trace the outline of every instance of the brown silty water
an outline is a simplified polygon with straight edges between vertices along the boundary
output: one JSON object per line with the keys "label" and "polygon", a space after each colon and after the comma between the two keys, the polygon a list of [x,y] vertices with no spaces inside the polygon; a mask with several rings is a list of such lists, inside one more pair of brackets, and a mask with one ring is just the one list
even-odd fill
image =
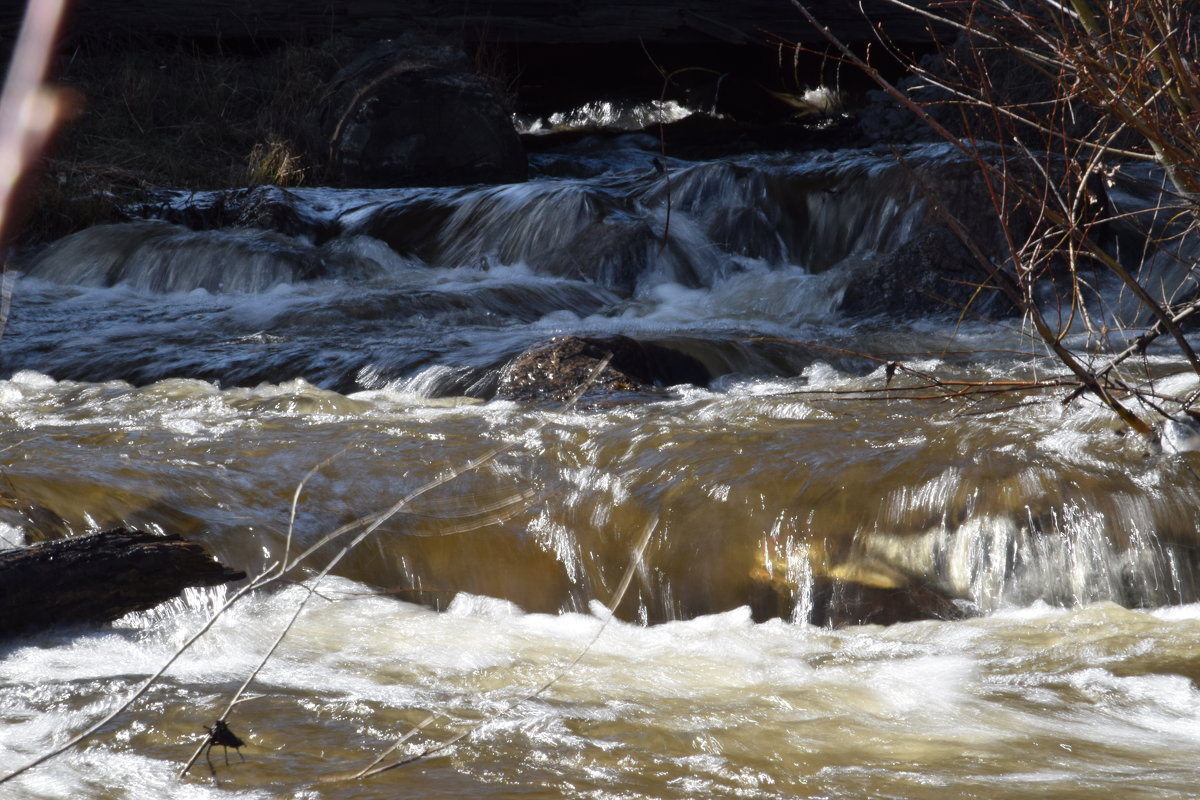
{"label": "brown silty water", "polygon": [[[173,775],[306,596],[301,585],[284,582],[240,600],[143,698],[88,743],[17,779],[27,796],[262,796],[697,797],[1159,796],[1190,792],[1200,698],[1195,688],[1197,476],[1186,430],[1170,428],[1153,448],[1084,396],[1064,405],[1062,391],[997,383],[1054,379],[1064,371],[1033,348],[1020,323],[974,324],[943,316],[858,319],[837,310],[848,283],[908,240],[925,208],[888,156],[850,153],[676,165],[669,246],[662,246],[666,189],[636,162],[598,177],[483,189],[296,192],[293,200],[340,232],[325,241],[261,231],[187,231],[158,220],[86,232],[47,251],[19,284],[3,349],[0,406],[3,535],[11,543],[122,524],[182,533],[253,574],[429,485],[343,556],[353,531],[322,546],[291,577],[312,587],[321,568],[339,559],[228,723],[249,744],[227,766],[219,749],[180,782]],[[224,595],[213,589],[91,631],[59,631],[10,643],[0,669],[0,765],[11,770],[111,708],[204,623]],[[589,399],[573,407],[490,399],[504,363],[527,346],[557,335],[618,333],[686,353],[712,376],[704,385],[663,386],[655,402]],[[471,732],[427,759],[369,780],[322,782],[357,770],[433,711],[439,715],[396,751],[402,756]],[[1198,382],[1182,365],[1161,358],[1146,365],[1159,393],[1185,396]],[[606,611],[628,569],[633,576],[612,621]],[[996,387],[989,393],[955,393],[950,380]]]}

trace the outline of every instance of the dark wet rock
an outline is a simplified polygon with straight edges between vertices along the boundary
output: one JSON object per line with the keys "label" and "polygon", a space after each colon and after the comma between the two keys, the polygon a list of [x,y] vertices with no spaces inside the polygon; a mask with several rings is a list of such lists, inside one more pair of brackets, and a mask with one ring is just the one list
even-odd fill
{"label": "dark wet rock", "polygon": [[858,315],[892,314],[899,315],[934,312],[958,313],[969,306],[972,313],[985,315],[1011,311],[1011,305],[994,291],[977,292],[976,287],[989,279],[983,268],[953,231],[945,225],[933,224],[925,227],[900,247],[863,271],[847,285],[841,305],[843,313]]}
{"label": "dark wet rock", "polygon": [[90,286],[111,286],[124,283],[145,290],[160,292],[203,290],[211,291],[262,291],[272,286],[319,277],[328,271],[320,250],[301,241],[269,231],[241,230],[197,231],[161,221],[144,221],[92,227],[58,240],[39,253],[27,266],[26,275],[55,283]]}
{"label": "dark wet rock", "polygon": [[322,241],[332,235],[332,227],[328,222],[320,220],[292,192],[273,186],[263,186],[232,192],[227,202],[232,218],[231,227],[247,227],[274,231],[293,236],[306,236]]}
{"label": "dark wet rock", "polygon": [[697,282],[690,270],[691,254],[677,246],[669,239],[664,243],[662,233],[654,229],[650,221],[630,218],[614,214],[585,227],[571,241],[529,259],[536,266],[552,274],[596,283],[627,297],[632,296],[641,277],[661,254],[663,263],[675,265],[677,282],[694,286]]}
{"label": "dark wet rock", "polygon": [[749,602],[753,616],[758,622],[776,618],[793,619],[815,625],[833,628],[868,624],[885,625],[929,619],[950,620],[966,618],[978,613],[976,605],[964,599],[952,588],[940,585],[936,574],[923,575],[902,568],[890,560],[870,556],[864,553],[832,553],[822,544],[808,547],[808,575],[796,575],[786,561],[771,555],[768,547],[758,553],[759,560],[749,571]]}
{"label": "dark wet rock", "polygon": [[[509,362],[502,370],[496,394],[496,399],[566,402],[583,387],[588,386],[585,395],[590,401],[604,398],[655,399],[662,397],[661,388],[682,383],[706,385],[710,378],[708,371],[697,359],[670,348],[621,336],[598,338],[563,336],[527,350]],[[593,379],[592,374],[605,357],[612,357],[607,366]]]}
{"label": "dark wet rock", "polygon": [[430,186],[515,182],[526,179],[527,162],[507,109],[479,77],[471,72],[463,55],[453,47],[384,42],[371,48],[331,80],[327,104],[319,110],[330,169],[342,185],[367,187]]}
{"label": "dark wet rock", "polygon": [[879,587],[859,583],[827,579],[815,581],[809,623],[834,628],[865,624],[886,625],[930,619],[946,620],[961,619],[969,616],[964,605],[929,585],[917,583],[902,587]]}
{"label": "dark wet rock", "polygon": [[[1027,39],[1027,33],[985,15],[974,18],[975,27],[985,34],[958,31],[955,35],[942,38],[945,50],[928,54],[918,60],[919,73],[895,82],[896,87],[950,134],[970,140],[1008,140],[1009,120],[1005,120],[998,129],[995,108],[1023,108],[1037,115],[1061,101],[1064,89],[1057,77],[1024,51],[1052,55],[1045,44]],[[865,104],[855,113],[860,145],[938,141],[942,138],[930,125],[885,91],[871,91]],[[1094,140],[1102,112],[1087,103],[1073,103],[1068,114],[1055,115],[1052,125],[1070,140]],[[1029,31],[1044,23],[1049,31],[1055,26],[1043,16],[1052,13],[1033,4],[1023,4],[1018,16],[1033,21]],[[1137,143],[1139,135],[1129,128],[1105,143],[1116,148],[1126,148]],[[942,87],[956,87],[985,101],[978,104],[960,102],[961,98]],[[986,76],[986,90],[981,88],[981,75]],[[1034,134],[1034,141],[1041,141],[1039,134]],[[995,40],[987,32],[996,31]]]}
{"label": "dark wet rock", "polygon": [[[838,628],[856,625],[886,625],[930,619],[943,620],[963,619],[971,616],[971,606],[923,582],[914,581],[898,586],[882,586],[819,575],[814,577],[811,592],[811,600],[804,612],[805,619],[799,621],[823,627]],[[775,618],[793,619],[796,612],[796,587],[760,575],[751,598],[751,611],[755,620],[761,622]]]}
{"label": "dark wet rock", "polygon": [[291,191],[268,185],[251,188],[198,193],[181,200],[178,196],[164,197],[161,202],[141,204],[127,209],[126,216],[132,219],[157,219],[185,226],[194,230],[214,230],[224,228],[252,228],[272,231],[291,236],[301,236],[317,243],[325,242],[336,233],[336,225],[318,215]]}
{"label": "dark wet rock", "polygon": [[[867,93],[865,102],[853,112],[853,116],[856,132],[846,138],[853,146],[869,146],[882,143],[891,144],[905,144],[940,140],[938,134],[914,112],[885,91],[877,90]],[[936,99],[923,93],[924,80],[912,76],[897,82],[897,87],[917,103],[932,102]],[[920,65],[929,68],[941,61],[934,62],[929,55]]]}
{"label": "dark wet rock", "polygon": [[382,205],[370,215],[360,232],[384,242],[396,252],[406,256],[415,256],[431,262],[437,259],[437,237],[449,218],[455,213],[456,206],[441,197],[420,196],[396,201]]}
{"label": "dark wet rock", "polygon": [[[923,204],[925,209],[918,223],[902,243],[890,250],[845,267],[856,275],[848,282],[839,308],[843,313],[857,315],[907,315],[937,313],[1002,316],[1018,311],[997,284],[990,265],[995,263],[1002,274],[1010,254],[994,203],[983,181],[981,168],[975,161],[956,156],[941,163],[903,164],[911,172],[914,188],[911,202]],[[1010,208],[1003,218],[1015,241],[1022,241],[1033,221],[1020,207]],[[1033,166],[1012,161],[1005,166],[1010,175],[1020,180],[1022,170],[1032,170]],[[993,157],[983,144],[983,158]],[[975,252],[983,255],[988,261],[981,261]]]}

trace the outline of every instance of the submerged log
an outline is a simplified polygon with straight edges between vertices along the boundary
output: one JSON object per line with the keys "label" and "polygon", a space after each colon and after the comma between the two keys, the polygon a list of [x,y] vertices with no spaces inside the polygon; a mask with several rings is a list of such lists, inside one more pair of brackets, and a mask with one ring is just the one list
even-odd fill
{"label": "submerged log", "polygon": [[131,612],[145,610],[180,594],[185,588],[217,585],[242,579],[246,573],[221,565],[200,545],[173,535],[162,535],[122,528],[68,539],[42,543],[23,548],[0,551],[0,638],[61,625],[109,622]]}

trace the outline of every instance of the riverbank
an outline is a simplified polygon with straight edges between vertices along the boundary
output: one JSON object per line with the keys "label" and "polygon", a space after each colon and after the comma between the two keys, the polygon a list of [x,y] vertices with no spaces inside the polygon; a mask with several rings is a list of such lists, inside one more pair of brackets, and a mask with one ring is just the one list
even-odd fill
{"label": "riverbank", "polygon": [[76,101],[73,118],[65,125],[50,152],[33,192],[30,214],[17,240],[24,245],[46,242],[91,225],[122,220],[125,206],[146,201],[159,188],[218,189],[270,184],[288,186],[321,182],[309,153],[314,147],[306,114],[320,88],[350,54],[350,43],[328,42],[318,46],[282,45],[259,52],[224,53],[182,41],[163,45],[150,42],[109,43],[87,42],[58,61],[57,82],[70,89]]}
{"label": "riverbank", "polygon": [[[160,189],[199,191],[236,188],[359,185],[339,173],[331,153],[329,106],[337,87],[330,82],[364,53],[364,44],[348,38],[285,41],[127,38],[83,38],[58,58],[56,80],[71,91],[74,111],[46,158],[17,239],[19,245],[38,245],[95,224],[125,220],[129,206],[154,200]],[[539,126],[538,135],[525,137],[526,150],[537,152],[563,144],[563,136],[547,137],[552,119],[575,119],[597,114],[593,131],[585,124],[565,133],[568,138],[603,132],[613,108],[649,109],[661,102],[713,115],[673,126],[662,146],[672,154],[713,156],[757,150],[852,146],[865,140],[856,127],[836,124],[843,108],[863,103],[868,84],[862,76],[843,74],[825,61],[764,45],[673,45],[509,46],[418,35],[399,40],[396,59],[408,49],[459,53],[451,68],[478,82],[520,129]],[[656,120],[673,121],[675,112],[642,111],[641,124],[659,136]],[[430,111],[439,104],[435,95],[421,100]]]}

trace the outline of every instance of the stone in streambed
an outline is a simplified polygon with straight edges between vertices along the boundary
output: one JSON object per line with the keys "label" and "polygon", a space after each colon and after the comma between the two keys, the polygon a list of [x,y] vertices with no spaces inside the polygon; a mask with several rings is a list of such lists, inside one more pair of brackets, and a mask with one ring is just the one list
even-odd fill
{"label": "stone in streambed", "polygon": [[816,570],[808,586],[802,587],[789,580],[782,564],[764,564],[750,571],[750,606],[754,620],[761,622],[774,618],[790,619],[797,615],[799,597],[807,595],[808,599],[799,622],[832,628],[860,625],[886,625],[930,619],[955,620],[972,616],[971,605],[955,598],[925,581],[907,575],[881,562],[870,561],[858,564],[846,563]]}
{"label": "stone in streambed", "polygon": [[[621,336],[599,338],[571,336],[562,336],[528,349],[510,361],[501,372],[496,398],[523,401],[547,401],[566,402],[582,387],[587,386],[586,395],[589,401],[601,399],[659,399],[663,397],[662,387],[684,383],[706,385],[711,378],[706,368],[695,358],[670,348]],[[590,377],[602,360],[611,355],[611,360],[595,378]]]}

